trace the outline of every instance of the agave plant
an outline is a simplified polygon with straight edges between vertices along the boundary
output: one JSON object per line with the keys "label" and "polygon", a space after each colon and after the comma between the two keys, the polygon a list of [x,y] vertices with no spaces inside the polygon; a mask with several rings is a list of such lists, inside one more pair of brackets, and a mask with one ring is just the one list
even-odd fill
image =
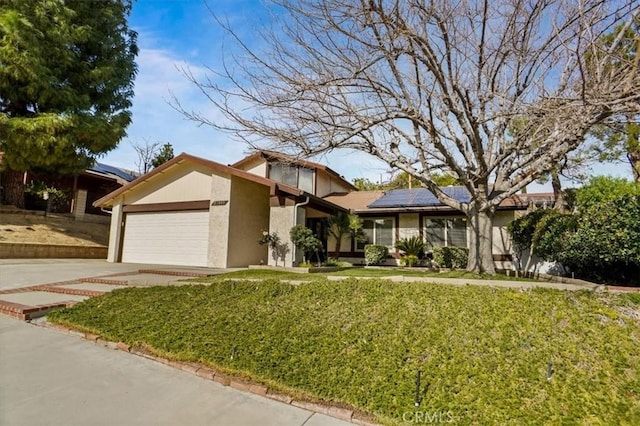
{"label": "agave plant", "polygon": [[421,258],[424,252],[425,244],[420,236],[412,236],[414,237],[406,238],[402,239],[396,242],[395,247],[401,251],[407,256],[416,256],[419,258]]}

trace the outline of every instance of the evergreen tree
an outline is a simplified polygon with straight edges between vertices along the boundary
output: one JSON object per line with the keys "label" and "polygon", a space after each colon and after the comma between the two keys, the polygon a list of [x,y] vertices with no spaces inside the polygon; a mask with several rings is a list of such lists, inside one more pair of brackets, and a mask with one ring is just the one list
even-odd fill
{"label": "evergreen tree", "polygon": [[131,9],[131,0],[47,0],[2,0],[3,6],[0,10],[0,150],[4,153],[2,165],[2,185],[5,199],[11,204],[23,207],[22,175],[26,170],[60,174],[77,174],[92,164],[98,156],[113,149],[122,138],[131,120],[130,106],[133,95],[133,82],[136,72],[135,58],[137,54],[136,33],[128,28],[127,19]]}

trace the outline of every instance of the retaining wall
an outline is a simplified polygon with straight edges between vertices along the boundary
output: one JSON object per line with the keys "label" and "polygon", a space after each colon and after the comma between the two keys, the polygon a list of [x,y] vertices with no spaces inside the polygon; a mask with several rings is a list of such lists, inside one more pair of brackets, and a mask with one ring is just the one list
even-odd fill
{"label": "retaining wall", "polygon": [[61,245],[30,243],[0,243],[0,258],[77,258],[100,259],[106,259],[108,247],[103,246],[87,246]]}

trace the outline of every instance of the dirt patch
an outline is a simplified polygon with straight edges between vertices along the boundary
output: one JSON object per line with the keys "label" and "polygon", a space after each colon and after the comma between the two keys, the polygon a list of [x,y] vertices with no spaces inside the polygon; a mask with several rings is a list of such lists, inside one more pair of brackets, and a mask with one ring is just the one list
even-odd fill
{"label": "dirt patch", "polygon": [[109,225],[77,221],[72,218],[56,215],[43,216],[37,215],[13,213],[1,213],[0,218],[0,242],[13,243],[36,243],[93,246],[99,245],[104,246],[108,245]]}

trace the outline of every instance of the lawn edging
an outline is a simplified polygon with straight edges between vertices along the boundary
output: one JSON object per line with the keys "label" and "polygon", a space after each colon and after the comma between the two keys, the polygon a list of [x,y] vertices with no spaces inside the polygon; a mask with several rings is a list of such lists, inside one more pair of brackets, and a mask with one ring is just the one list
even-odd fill
{"label": "lawn edging", "polygon": [[316,267],[286,267],[282,266],[260,265],[249,265],[247,269],[256,269],[271,270],[285,272],[290,272],[302,274],[322,273],[335,272],[347,269],[352,269],[353,267],[322,266]]}
{"label": "lawn edging", "polygon": [[297,399],[277,389],[270,388],[264,384],[251,380],[245,376],[241,377],[227,371],[223,372],[197,362],[190,362],[176,361],[154,354],[151,347],[132,346],[124,342],[115,342],[103,339],[100,335],[88,332],[84,332],[69,326],[46,321],[32,322],[32,324],[85,339],[96,344],[110,349],[122,351],[190,373],[206,380],[210,380],[237,390],[250,393],[313,412],[364,426],[375,426],[380,425],[372,421],[372,416],[355,408],[346,408],[342,406],[334,405],[305,395],[301,398]]}

